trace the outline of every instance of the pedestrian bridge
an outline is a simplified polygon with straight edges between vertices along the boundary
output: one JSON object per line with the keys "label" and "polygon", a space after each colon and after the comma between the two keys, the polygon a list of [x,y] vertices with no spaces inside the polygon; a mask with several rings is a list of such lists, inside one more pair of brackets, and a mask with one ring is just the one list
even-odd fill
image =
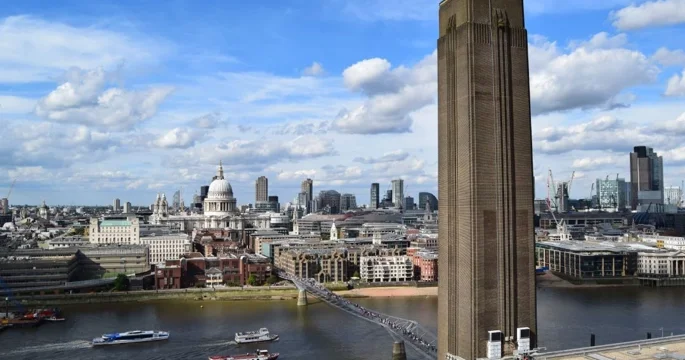
{"label": "pedestrian bridge", "polygon": [[294,283],[297,288],[302,292],[311,294],[322,301],[351,315],[370,322],[385,328],[395,341],[402,341],[409,346],[423,359],[435,360],[437,357],[437,337],[432,333],[415,321],[396,317],[388,315],[372,310],[367,309],[363,307],[337,295],[312,279],[301,279],[286,273],[282,271],[278,271],[278,276]]}

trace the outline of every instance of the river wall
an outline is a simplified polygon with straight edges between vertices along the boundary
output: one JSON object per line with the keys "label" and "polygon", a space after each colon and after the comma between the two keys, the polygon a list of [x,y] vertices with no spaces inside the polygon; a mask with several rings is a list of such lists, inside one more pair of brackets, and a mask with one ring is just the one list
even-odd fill
{"label": "river wall", "polygon": [[[119,292],[109,292],[62,294],[27,296],[16,296],[11,301],[16,304],[20,302],[23,306],[46,306],[70,304],[99,303],[128,302],[166,300],[205,301],[235,301],[258,300],[293,300],[298,298],[298,290],[293,286],[285,286],[271,287],[266,286],[262,287],[252,287],[196,288],[161,290],[150,290]],[[344,290],[346,287],[332,285],[330,290]],[[313,296],[308,299],[310,303],[318,302]]]}

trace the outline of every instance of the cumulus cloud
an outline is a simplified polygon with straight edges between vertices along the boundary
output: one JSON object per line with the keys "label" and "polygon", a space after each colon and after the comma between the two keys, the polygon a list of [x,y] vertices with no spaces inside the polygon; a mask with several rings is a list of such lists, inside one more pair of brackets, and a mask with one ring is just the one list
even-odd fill
{"label": "cumulus cloud", "polygon": [[683,113],[674,120],[672,121],[660,121],[655,124],[650,128],[650,132],[659,134],[674,135],[685,135],[685,113]]}
{"label": "cumulus cloud", "polygon": [[685,96],[685,69],[681,75],[676,74],[672,76],[669,80],[664,94],[667,96]]}
{"label": "cumulus cloud", "polygon": [[354,161],[366,164],[387,163],[385,162],[401,161],[406,159],[409,157],[409,153],[403,150],[397,150],[388,152],[379,157],[358,157],[354,159]]}
{"label": "cumulus cloud", "polygon": [[605,156],[603,157],[589,157],[585,158],[575,159],[572,164],[572,168],[577,169],[588,170],[592,170],[600,168],[604,168],[610,165],[615,165],[622,160],[616,157],[612,156]]}
{"label": "cumulus cloud", "polygon": [[159,106],[174,90],[170,87],[155,87],[141,91],[129,91],[118,88],[105,88],[107,83],[106,74],[102,69],[87,71],[73,68],[68,74],[65,82],[39,101],[35,110],[36,114],[48,120],[60,123],[75,123],[116,130],[123,130],[131,128],[155,115]]}
{"label": "cumulus cloud", "polygon": [[670,50],[664,47],[657,50],[652,56],[653,60],[664,66],[672,66],[685,65],[685,51],[680,49],[676,50]]}
{"label": "cumulus cloud", "polygon": [[303,75],[308,76],[318,76],[322,75],[326,72],[325,71],[323,67],[320,63],[316,62],[313,62],[311,66],[308,67],[303,70]]}
{"label": "cumulus cloud", "polygon": [[667,26],[685,23],[685,2],[681,0],[656,0],[647,2],[637,5],[631,5],[611,13],[610,17],[615,27],[622,31],[636,30],[651,27]]}
{"label": "cumulus cloud", "polygon": [[531,62],[530,67],[531,107],[534,115],[579,108],[583,109],[624,107],[628,105],[623,103],[622,91],[631,87],[655,81],[659,70],[645,55],[638,51],[622,48],[626,39],[620,35],[611,38],[603,32],[592,37],[589,41],[571,44],[571,52],[562,53],[553,42],[542,41],[538,36],[529,47]]}
{"label": "cumulus cloud", "polygon": [[390,64],[387,60],[378,58],[363,60],[347,68],[343,73],[344,84],[351,90],[361,92],[369,98],[363,104],[351,110],[343,109],[333,123],[333,127],[342,133],[357,134],[403,133],[410,132],[413,121],[409,114],[435,102],[437,83],[437,52],[435,51],[411,68],[399,67],[392,69]]}
{"label": "cumulus cloud", "polygon": [[152,142],[154,146],[165,148],[178,148],[185,149],[195,145],[196,143],[202,136],[200,132],[185,128],[174,128],[159,136]]}
{"label": "cumulus cloud", "polygon": [[679,141],[675,138],[667,135],[649,133],[647,128],[641,127],[636,124],[627,124],[615,118],[608,116],[604,116],[587,122],[565,127],[561,126],[544,128],[533,133],[533,140],[534,150],[540,154],[560,154],[572,151],[585,150],[598,150],[620,152],[629,152],[635,144],[660,144],[671,147]]}
{"label": "cumulus cloud", "polygon": [[304,121],[298,121],[288,122],[284,124],[273,126],[268,133],[275,135],[281,135],[296,136],[318,134],[318,135],[325,134],[329,131],[331,125],[330,121],[302,120]]}

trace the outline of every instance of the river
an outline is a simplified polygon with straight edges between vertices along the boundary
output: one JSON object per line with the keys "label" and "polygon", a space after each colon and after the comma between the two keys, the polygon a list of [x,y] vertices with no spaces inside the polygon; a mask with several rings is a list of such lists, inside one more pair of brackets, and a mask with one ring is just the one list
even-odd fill
{"label": "river", "polygon": [[[0,359],[55,359],[59,360],[104,359],[205,359],[210,355],[244,353],[261,347],[281,353],[281,359],[378,360],[391,358],[392,341],[386,331],[373,324],[352,317],[321,303],[299,308],[293,300],[264,302],[250,301],[231,302],[167,301],[121,304],[95,304],[62,307],[68,320],[62,323],[48,323],[36,328],[12,329],[0,334]],[[684,288],[605,288],[583,289],[546,288],[538,290],[538,324],[540,344],[549,350],[588,346],[591,332],[596,334],[597,344],[641,339],[650,331],[655,338],[661,336],[661,327],[665,335],[685,333]],[[431,330],[436,328],[437,298],[367,298],[354,300],[366,307],[400,317],[415,319]],[[168,342],[90,348],[88,340],[107,332],[134,330],[158,329],[170,331],[172,336]],[[229,345],[235,332],[264,327],[281,336],[280,342],[250,346]]]}

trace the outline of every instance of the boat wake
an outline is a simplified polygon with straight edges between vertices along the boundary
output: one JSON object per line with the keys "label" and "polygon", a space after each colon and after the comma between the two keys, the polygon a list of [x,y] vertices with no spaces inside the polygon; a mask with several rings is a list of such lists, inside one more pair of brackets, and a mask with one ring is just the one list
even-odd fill
{"label": "boat wake", "polygon": [[72,350],[90,348],[91,346],[89,341],[79,340],[74,341],[62,343],[44,344],[26,347],[19,349],[17,349],[7,353],[0,352],[0,358],[3,358],[4,356],[33,353],[50,352]]}
{"label": "boat wake", "polygon": [[237,345],[237,342],[233,341],[222,341],[218,342],[208,343],[200,345],[202,347],[216,347],[229,345],[234,346],[232,345]]}

